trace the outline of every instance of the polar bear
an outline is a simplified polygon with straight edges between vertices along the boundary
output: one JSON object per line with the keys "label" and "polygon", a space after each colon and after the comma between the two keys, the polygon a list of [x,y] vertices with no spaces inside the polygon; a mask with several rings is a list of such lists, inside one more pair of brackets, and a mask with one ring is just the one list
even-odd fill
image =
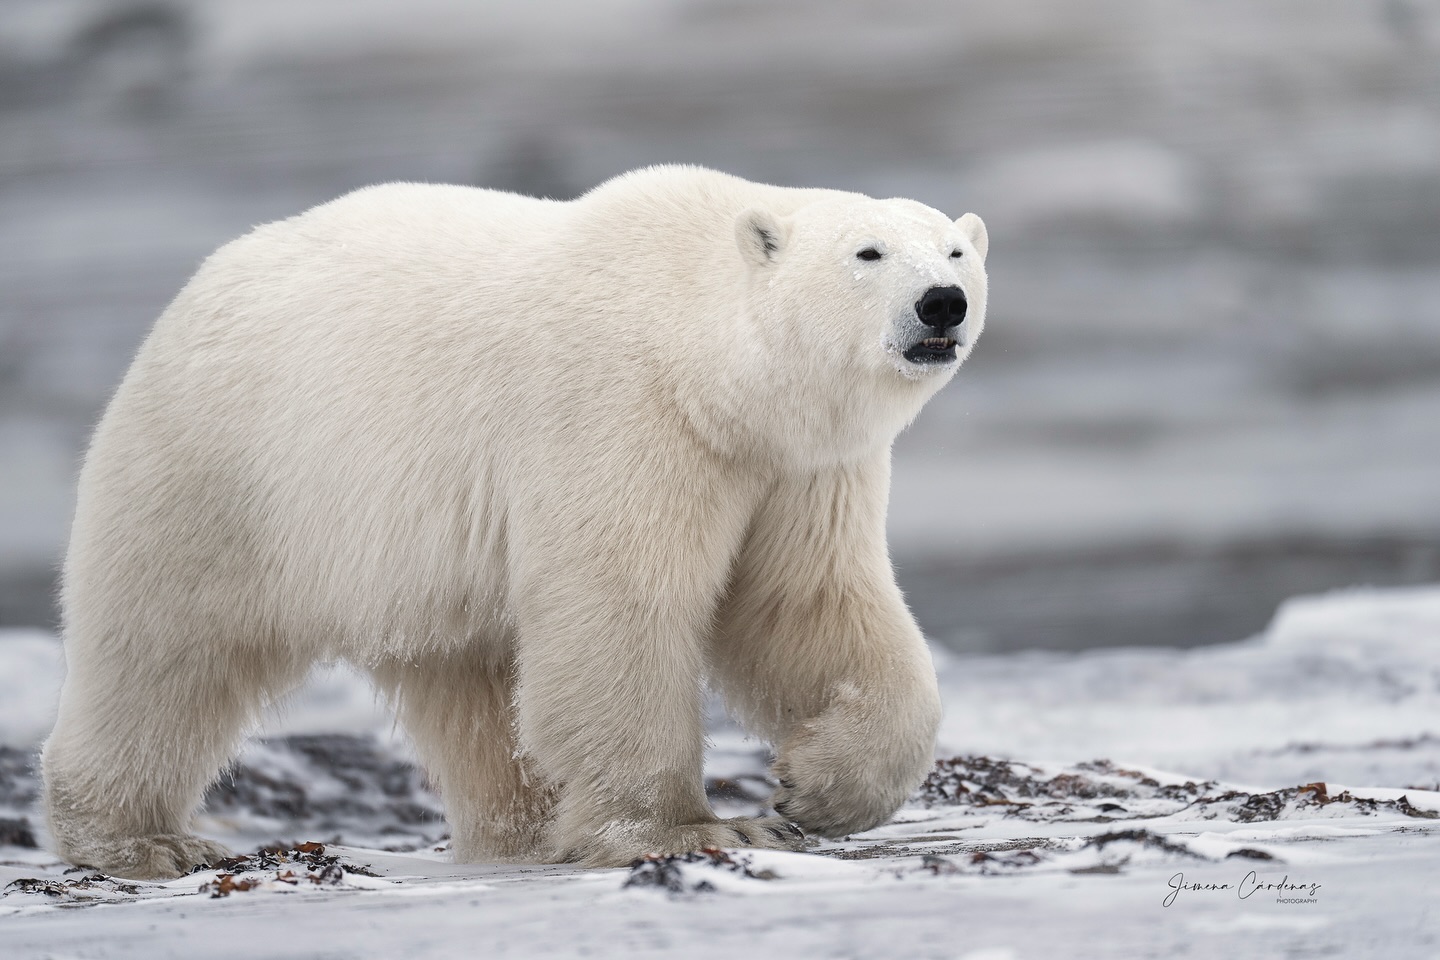
{"label": "polar bear", "polygon": [[[625,174],[568,203],[459,186],[392,184],[363,189],[290,219],[261,226],[212,255],[157,321],[100,422],[84,463],[61,593],[68,672],[43,758],[45,801],[57,852],[68,860],[134,879],[171,877],[227,851],[187,832],[202,795],[263,709],[293,688],[317,661],[344,659],[367,671],[395,706],[447,808],[456,859],[622,865],[641,855],[719,846],[802,849],[805,831],[834,837],[876,826],[892,814],[930,766],[941,705],[930,655],[894,581],[884,530],[892,440],[967,357],[985,321],[987,231],[973,213],[954,221],[915,201],[764,185],[696,167],[658,167]],[[774,817],[717,819],[702,789],[702,688],[708,683],[776,753]]]}

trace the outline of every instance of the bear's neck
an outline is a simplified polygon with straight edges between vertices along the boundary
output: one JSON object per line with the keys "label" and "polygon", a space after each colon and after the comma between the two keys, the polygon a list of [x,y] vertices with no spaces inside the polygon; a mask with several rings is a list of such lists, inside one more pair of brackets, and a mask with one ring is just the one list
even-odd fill
{"label": "bear's neck", "polygon": [[889,448],[900,432],[912,421],[934,389],[898,378],[889,385],[869,371],[838,372],[816,384],[814,377],[802,378],[792,366],[751,353],[715,350],[704,377],[677,377],[672,386],[678,409],[698,438],[714,451],[727,457],[758,458],[788,470],[807,472],[859,462]]}

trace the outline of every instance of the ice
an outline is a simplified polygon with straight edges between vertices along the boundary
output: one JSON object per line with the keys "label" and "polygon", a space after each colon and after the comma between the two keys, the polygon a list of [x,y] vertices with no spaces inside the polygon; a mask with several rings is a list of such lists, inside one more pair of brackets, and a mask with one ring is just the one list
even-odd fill
{"label": "ice", "polygon": [[[633,871],[448,863],[423,822],[381,835],[406,755],[358,674],[337,667],[319,672],[285,718],[274,717],[240,759],[273,781],[308,789],[308,817],[259,819],[241,809],[202,818],[202,831],[253,851],[267,828],[281,837],[328,829],[345,835],[319,854],[295,850],[157,885],[71,874],[40,850],[0,847],[0,941],[12,955],[135,957],[184,953],[192,943],[240,943],[262,924],[274,955],[449,956],[484,940],[486,955],[528,957],[593,955],[731,957],[762,947],[796,957],[1171,956],[1186,950],[1247,959],[1298,948],[1344,956],[1429,957],[1440,932],[1426,893],[1440,831],[1440,586],[1405,590],[1357,590],[1289,600],[1263,634],[1249,640],[1190,651],[1145,648],[967,658],[935,649],[946,710],[940,756],[963,755],[884,827],[799,854],[744,850],[635,868],[666,883],[628,882]],[[42,632],[0,632],[0,743],[33,748],[51,712],[60,675],[56,643]],[[709,775],[717,781],[753,777],[759,793],[728,793],[726,815],[755,813],[762,807],[764,750],[712,709]],[[366,778],[368,769],[392,786],[388,794],[352,788],[344,794],[349,817],[324,821],[335,777]],[[0,817],[34,817],[26,801]],[[0,798],[31,795],[18,780]],[[417,779],[407,796],[427,804]]]}

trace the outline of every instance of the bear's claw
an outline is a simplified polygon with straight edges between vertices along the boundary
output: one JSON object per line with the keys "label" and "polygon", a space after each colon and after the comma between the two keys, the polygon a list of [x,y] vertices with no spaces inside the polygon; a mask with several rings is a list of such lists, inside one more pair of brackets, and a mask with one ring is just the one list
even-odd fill
{"label": "bear's claw", "polygon": [[646,855],[667,855],[691,852],[709,848],[730,848],[741,847],[802,852],[810,842],[801,827],[777,817],[739,818],[670,827],[649,836],[622,843],[602,843],[566,860],[582,862],[591,867],[625,866]]}

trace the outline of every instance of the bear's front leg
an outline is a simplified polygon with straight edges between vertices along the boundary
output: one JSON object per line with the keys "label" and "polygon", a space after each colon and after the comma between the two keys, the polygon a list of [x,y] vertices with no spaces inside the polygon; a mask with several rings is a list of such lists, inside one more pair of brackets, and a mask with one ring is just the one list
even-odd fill
{"label": "bear's front leg", "polygon": [[840,682],[834,686],[827,706],[818,714],[795,725],[779,744],[772,772],[780,784],[771,802],[776,812],[815,834],[836,838],[875,827],[887,821],[932,767],[935,734],[939,719],[939,693],[917,676],[911,684],[881,692],[872,683]]}
{"label": "bear's front leg", "polygon": [[519,746],[557,791],[547,844],[551,860],[598,866],[625,866],[641,856],[736,846],[802,850],[804,834],[782,818],[720,820],[710,808],[703,789],[702,645],[743,528],[746,506],[729,487],[704,488],[704,472],[686,478],[689,486],[628,492],[642,501],[629,510],[622,494],[571,499],[547,512],[520,510],[522,516],[549,517],[551,528],[517,529],[513,542],[523,545],[515,580],[518,678],[516,697]]}
{"label": "bear's front leg", "polygon": [[773,772],[780,785],[771,802],[776,811],[813,833],[836,838],[886,822],[931,768],[941,706],[933,664],[923,639],[894,582],[884,535],[885,498],[888,491],[888,451],[870,461],[780,482],[755,519],[738,559],[711,653],[714,675],[731,706],[751,730],[771,740],[777,751]]}

